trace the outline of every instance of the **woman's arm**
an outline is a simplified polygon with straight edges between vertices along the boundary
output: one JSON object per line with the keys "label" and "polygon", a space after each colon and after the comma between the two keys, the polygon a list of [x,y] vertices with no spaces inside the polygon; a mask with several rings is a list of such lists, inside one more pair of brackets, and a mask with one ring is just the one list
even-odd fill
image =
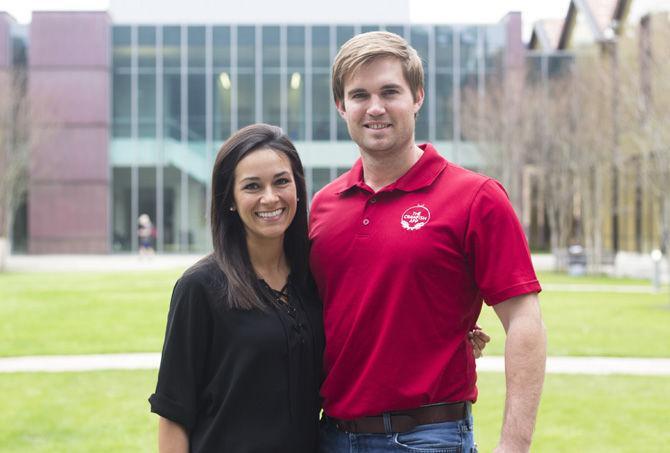
{"label": "woman's arm", "polygon": [[181,425],[163,417],[159,417],[158,438],[158,449],[159,453],[188,453],[189,449],[189,443],[188,436],[185,429]]}

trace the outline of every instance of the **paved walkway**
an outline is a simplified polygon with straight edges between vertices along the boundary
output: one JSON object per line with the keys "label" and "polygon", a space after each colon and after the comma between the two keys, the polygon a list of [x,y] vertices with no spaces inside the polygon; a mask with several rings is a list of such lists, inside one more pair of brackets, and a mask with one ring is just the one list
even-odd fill
{"label": "paved walkway", "polygon": [[[53,356],[35,356],[0,358],[0,373],[27,372],[72,372],[106,370],[127,370],[156,369],[160,361],[160,353],[133,353],[131,354],[112,354]],[[574,357],[549,357],[547,363],[547,373],[605,375],[610,374],[670,376],[670,359],[662,358],[651,359],[639,358]],[[477,371],[492,372],[504,372],[504,359],[500,356],[481,357],[477,362]]]}
{"label": "paved walkway", "polygon": [[107,255],[12,255],[7,258],[7,270],[11,272],[101,272],[124,271],[138,271],[179,269],[184,270],[197,261],[204,255],[200,254],[191,254],[177,255],[169,254],[142,256],[135,254],[111,254]]}

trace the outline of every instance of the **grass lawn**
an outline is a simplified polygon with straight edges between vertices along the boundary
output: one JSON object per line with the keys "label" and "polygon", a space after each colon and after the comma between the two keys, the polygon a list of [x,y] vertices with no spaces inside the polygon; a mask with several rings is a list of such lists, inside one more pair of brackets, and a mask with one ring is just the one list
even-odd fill
{"label": "grass lawn", "polygon": [[0,356],[70,354],[159,351],[161,348],[170,296],[175,281],[181,271],[163,272],[119,273],[54,273],[0,274],[0,319],[4,320],[0,325]]}
{"label": "grass lawn", "polygon": [[48,453],[101,452],[131,452],[156,451],[156,416],[150,413],[147,399],[155,385],[156,371],[109,371],[85,373],[34,373],[0,374],[0,394],[3,400],[0,415],[0,449],[3,453],[16,452]]}
{"label": "grass lawn", "polygon": [[[670,408],[667,403],[667,397],[670,393],[670,377],[607,376],[560,375],[547,375],[535,432],[532,450],[536,452],[572,452],[607,453],[649,451],[657,452],[670,451],[670,431],[667,424],[670,419]],[[503,373],[480,373],[478,383],[480,394],[478,402],[474,405],[475,435],[481,452],[491,452],[498,441],[504,403],[505,382]]]}
{"label": "grass lawn", "polygon": [[[62,373],[0,374],[0,392],[3,402],[0,414],[0,450],[5,453],[16,452],[139,452],[156,450],[156,416],[150,413],[147,399],[155,386],[155,371],[111,371],[87,373]],[[670,394],[670,377],[592,376],[548,375],[536,430],[533,452],[603,452],[662,451],[670,442],[670,432],[667,428],[670,412],[665,395]],[[474,409],[477,442],[482,452],[491,451],[498,439],[504,399],[504,379],[502,373],[482,373],[479,380],[480,398]]]}
{"label": "grass lawn", "polygon": [[[159,351],[162,345],[167,310],[172,287],[180,271],[131,273],[56,273],[0,274],[0,334],[0,356],[47,354],[70,354]],[[670,357],[670,304],[668,294],[600,293],[562,292],[553,290],[543,292],[541,296],[543,313],[549,336],[549,354],[554,355],[581,355]],[[541,282],[561,284],[637,285],[649,283],[642,280],[613,279],[604,277],[577,278],[554,274],[541,274]],[[504,333],[492,309],[484,307],[480,323],[493,337],[486,354],[503,354]]]}
{"label": "grass lawn", "polygon": [[[667,293],[653,294],[644,293],[564,292],[552,290],[540,293],[541,307],[548,334],[548,355],[666,357],[670,357],[670,299]],[[485,353],[492,355],[501,355],[504,351],[504,332],[494,310],[484,305],[478,324],[489,332],[493,338]],[[598,284],[619,284],[619,280],[602,279]],[[563,283],[581,284],[581,280],[574,278]],[[553,278],[543,278],[543,282],[555,283]]]}

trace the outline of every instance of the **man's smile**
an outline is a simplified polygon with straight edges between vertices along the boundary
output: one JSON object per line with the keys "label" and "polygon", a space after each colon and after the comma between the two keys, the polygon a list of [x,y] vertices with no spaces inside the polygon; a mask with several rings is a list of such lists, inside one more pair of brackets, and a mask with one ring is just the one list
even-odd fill
{"label": "man's smile", "polygon": [[387,128],[391,127],[391,123],[375,122],[373,123],[368,123],[364,125],[364,127],[369,129],[378,130]]}

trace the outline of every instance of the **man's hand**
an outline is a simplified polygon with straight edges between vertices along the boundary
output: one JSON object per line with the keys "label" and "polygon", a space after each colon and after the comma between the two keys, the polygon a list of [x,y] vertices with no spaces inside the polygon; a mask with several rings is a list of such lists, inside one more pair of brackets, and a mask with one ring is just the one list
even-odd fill
{"label": "man's hand", "polygon": [[546,334],[536,293],[531,293],[506,300],[494,306],[494,310],[500,319],[506,331],[505,356],[506,396],[503,424],[499,443],[494,452],[499,453],[507,452],[524,453],[529,451],[544,379],[546,358]]}
{"label": "man's hand", "polygon": [[483,355],[483,351],[485,348],[487,343],[491,340],[490,336],[485,333],[482,329],[476,326],[472,331],[468,332],[468,338],[472,344],[473,350],[473,354],[475,358],[479,358]]}

